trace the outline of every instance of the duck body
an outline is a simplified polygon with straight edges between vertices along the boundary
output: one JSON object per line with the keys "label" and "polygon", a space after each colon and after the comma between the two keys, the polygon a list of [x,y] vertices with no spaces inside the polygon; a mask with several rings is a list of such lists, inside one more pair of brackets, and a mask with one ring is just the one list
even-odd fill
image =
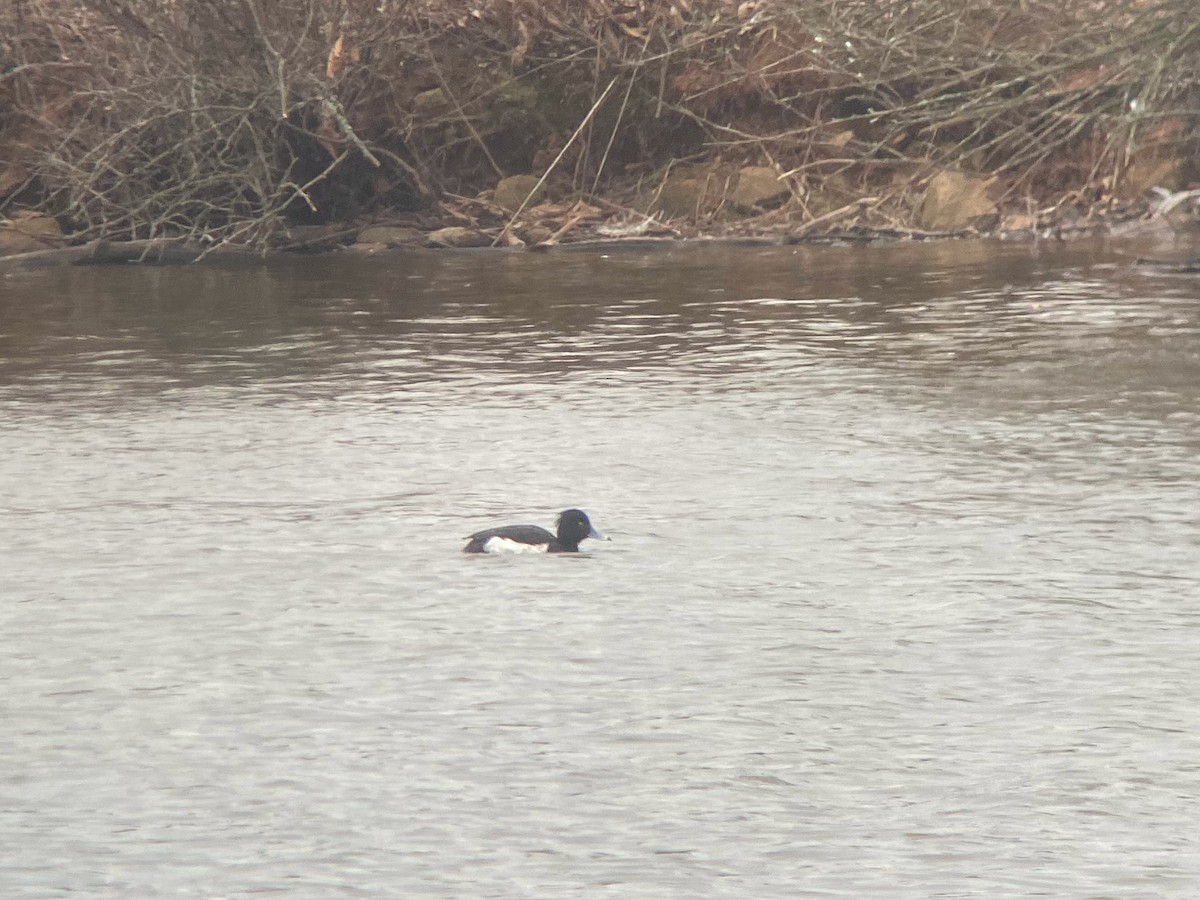
{"label": "duck body", "polygon": [[580,542],[585,539],[609,540],[592,526],[586,514],[579,509],[568,509],[558,516],[556,534],[536,525],[514,525],[497,527],[477,532],[470,536],[463,552],[472,553],[555,553],[578,552]]}

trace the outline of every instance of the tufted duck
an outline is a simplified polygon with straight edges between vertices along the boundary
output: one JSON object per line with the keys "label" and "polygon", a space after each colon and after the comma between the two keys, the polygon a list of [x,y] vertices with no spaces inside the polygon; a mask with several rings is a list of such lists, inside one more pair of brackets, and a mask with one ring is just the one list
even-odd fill
{"label": "tufted duck", "polygon": [[558,516],[556,535],[541,527],[530,525],[511,525],[484,530],[471,535],[463,551],[468,553],[539,552],[577,552],[581,541],[587,538],[599,540],[610,540],[592,526],[586,514],[578,509],[567,509]]}

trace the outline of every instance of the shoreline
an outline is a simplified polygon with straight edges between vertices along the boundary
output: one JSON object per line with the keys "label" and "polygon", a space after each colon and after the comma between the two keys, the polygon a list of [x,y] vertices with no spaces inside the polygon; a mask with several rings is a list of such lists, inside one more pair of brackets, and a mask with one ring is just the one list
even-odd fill
{"label": "shoreline", "polygon": [[[1027,227],[992,230],[927,231],[857,227],[799,233],[758,231],[684,231],[660,225],[660,233],[606,233],[595,228],[575,230],[556,239],[533,243],[503,238],[522,233],[519,226],[467,228],[453,225],[422,231],[409,225],[387,224],[308,226],[289,230],[289,241],[280,246],[262,249],[233,243],[208,248],[179,237],[121,241],[103,239],[0,256],[0,272],[69,266],[98,266],[127,264],[166,266],[237,262],[257,263],[298,256],[357,255],[365,258],[407,252],[533,253],[667,250],[676,247],[779,247],[842,244],[887,244],[949,241],[1052,242],[1063,244],[1109,237],[1172,240],[1179,232],[1147,209],[1139,215],[1037,229]],[[1190,260],[1176,260],[1173,264],[1188,264]]]}

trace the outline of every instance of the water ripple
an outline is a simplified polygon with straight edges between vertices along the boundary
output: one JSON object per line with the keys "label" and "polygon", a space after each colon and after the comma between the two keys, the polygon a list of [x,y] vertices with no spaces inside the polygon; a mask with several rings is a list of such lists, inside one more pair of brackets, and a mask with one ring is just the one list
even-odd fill
{"label": "water ripple", "polygon": [[[184,896],[757,897],[1190,897],[1200,876],[1192,824],[1199,793],[1195,596],[1200,595],[1200,305],[1193,281],[1132,273],[1102,250],[955,245],[549,256],[428,254],[352,261],[321,259],[245,271],[112,269],[51,271],[6,283],[0,299],[0,476],[6,564],[0,568],[0,672],[6,726],[3,896]],[[503,520],[548,523],[566,505],[583,505],[614,541],[578,557],[469,558],[458,552],[466,533]]]}

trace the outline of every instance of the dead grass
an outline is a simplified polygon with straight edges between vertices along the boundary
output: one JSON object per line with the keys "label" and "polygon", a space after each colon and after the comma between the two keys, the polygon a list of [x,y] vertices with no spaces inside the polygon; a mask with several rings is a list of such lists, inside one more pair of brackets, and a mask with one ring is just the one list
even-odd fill
{"label": "dead grass", "polygon": [[842,189],[894,201],[888,215],[900,217],[914,184],[945,167],[995,176],[1007,202],[1045,204],[1070,196],[1097,203],[1118,194],[1133,162],[1149,152],[1194,161],[1200,111],[1200,29],[1192,0],[1035,0],[965,4],[950,0],[482,0],[469,4],[406,0],[8,0],[0,15],[0,210],[36,205],[57,215],[78,239],[187,237],[204,243],[268,246],[296,222],[324,222],[424,207],[445,193],[473,194],[503,174],[552,172],[562,191],[632,197],[676,161],[769,165],[787,174],[798,198],[833,178]]}

